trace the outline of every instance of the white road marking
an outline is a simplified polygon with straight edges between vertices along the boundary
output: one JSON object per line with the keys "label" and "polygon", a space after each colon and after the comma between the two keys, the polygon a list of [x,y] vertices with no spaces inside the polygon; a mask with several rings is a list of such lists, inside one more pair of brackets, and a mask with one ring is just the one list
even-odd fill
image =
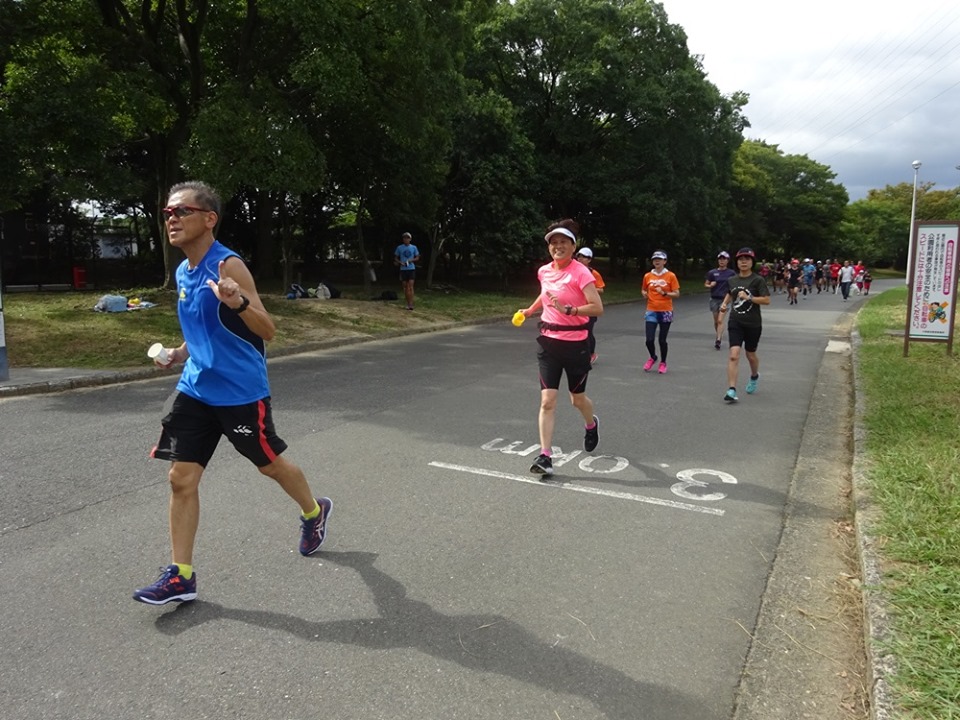
{"label": "white road marking", "polygon": [[735,477],[722,471],[703,468],[680,470],[675,476],[681,481],[671,486],[671,491],[675,494],[686,499],[704,501],[718,501],[728,497],[723,493],[716,493],[700,494],[689,492],[686,490],[691,487],[702,488],[710,488],[709,484],[694,477],[698,475],[706,475],[720,478],[723,483],[738,484]]}
{"label": "white road marking", "polygon": [[[582,471],[593,473],[609,474],[619,472],[629,467],[629,461],[619,456],[601,455],[596,456],[588,456],[579,462],[578,466]],[[598,468],[593,466],[600,461],[601,467]],[[614,463],[608,467],[604,468],[603,465],[611,463]]]}
{"label": "white road marking", "polygon": [[627,493],[577,485],[565,482],[543,482],[533,478],[479,468],[433,461],[428,464],[434,467],[496,478],[512,480],[546,488],[555,488],[620,499],[628,500],[678,509],[720,516],[725,514],[724,510],[711,507],[703,507],[696,505],[669,500],[665,500]]}

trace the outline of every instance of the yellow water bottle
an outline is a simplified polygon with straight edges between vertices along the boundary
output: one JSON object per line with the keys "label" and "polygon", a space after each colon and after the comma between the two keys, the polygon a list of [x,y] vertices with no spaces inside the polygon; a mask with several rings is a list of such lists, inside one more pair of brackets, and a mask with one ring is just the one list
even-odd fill
{"label": "yellow water bottle", "polygon": [[512,322],[514,326],[519,327],[523,324],[526,318],[522,310],[518,310],[512,317]]}

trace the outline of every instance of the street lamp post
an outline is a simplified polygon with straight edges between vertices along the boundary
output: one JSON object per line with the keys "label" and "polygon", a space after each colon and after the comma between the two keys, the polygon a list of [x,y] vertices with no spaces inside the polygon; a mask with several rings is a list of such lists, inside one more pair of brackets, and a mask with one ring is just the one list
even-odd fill
{"label": "street lamp post", "polygon": [[914,180],[909,233],[908,248],[908,254],[906,266],[906,273],[905,282],[908,286],[911,284],[912,264],[912,247],[913,243],[917,196],[918,172],[922,164],[919,160],[915,160],[912,164],[914,171]]}

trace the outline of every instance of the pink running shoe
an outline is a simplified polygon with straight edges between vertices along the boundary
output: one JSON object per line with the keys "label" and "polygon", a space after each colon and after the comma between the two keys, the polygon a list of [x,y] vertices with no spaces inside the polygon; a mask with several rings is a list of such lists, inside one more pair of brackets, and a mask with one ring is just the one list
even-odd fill
{"label": "pink running shoe", "polygon": [[666,374],[667,372],[667,365],[665,362],[661,362],[659,365],[658,369],[658,373],[661,374]]}
{"label": "pink running shoe", "polygon": [[647,372],[651,370],[656,361],[656,358],[649,358],[643,366],[643,372]]}

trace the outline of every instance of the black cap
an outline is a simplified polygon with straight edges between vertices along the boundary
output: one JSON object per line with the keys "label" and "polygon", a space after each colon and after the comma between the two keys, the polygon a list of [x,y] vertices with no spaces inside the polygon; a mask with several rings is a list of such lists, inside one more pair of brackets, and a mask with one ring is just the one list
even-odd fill
{"label": "black cap", "polygon": [[737,252],[736,256],[738,259],[745,256],[750,258],[755,259],[755,254],[753,250],[747,247],[743,247]]}

